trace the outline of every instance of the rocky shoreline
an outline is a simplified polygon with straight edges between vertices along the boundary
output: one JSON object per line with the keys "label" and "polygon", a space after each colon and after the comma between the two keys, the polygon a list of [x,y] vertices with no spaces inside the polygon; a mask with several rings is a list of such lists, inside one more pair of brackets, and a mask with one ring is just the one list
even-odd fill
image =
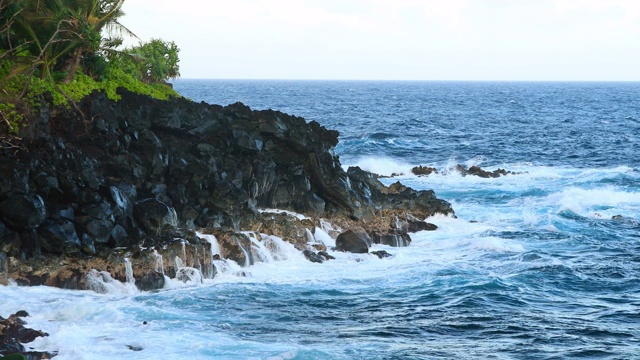
{"label": "rocky shoreline", "polygon": [[[35,121],[21,133],[22,141],[0,150],[0,283],[14,282],[20,285],[45,285],[63,288],[103,291],[110,281],[130,282],[132,275],[139,290],[152,290],[164,287],[165,276],[187,280],[197,271],[201,276],[214,277],[217,271],[216,262],[232,260],[242,267],[260,261],[253,250],[276,237],[295,246],[311,261],[322,262],[331,259],[318,235],[336,238],[336,250],[366,253],[373,242],[404,247],[410,244],[410,232],[436,228],[421,220],[436,213],[454,215],[450,204],[436,197],[433,191],[416,191],[397,183],[386,188],[374,175],[357,168],[343,169],[334,148],[338,142],[338,132],[324,128],[318,123],[272,110],[253,111],[239,102],[225,107],[193,102],[183,98],[161,101],[122,90],[120,102],[110,101],[104,93],[94,92],[75,107],[50,107],[43,101]],[[268,211],[263,209],[281,209],[289,212]]]}

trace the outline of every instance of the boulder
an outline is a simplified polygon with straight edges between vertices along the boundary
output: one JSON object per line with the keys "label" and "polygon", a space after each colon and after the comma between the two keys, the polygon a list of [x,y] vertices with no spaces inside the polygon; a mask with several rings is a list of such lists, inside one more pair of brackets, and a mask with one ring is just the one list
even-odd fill
{"label": "boulder", "polygon": [[176,228],[178,224],[176,212],[174,208],[154,198],[150,198],[137,202],[134,207],[134,218],[140,223],[144,229],[150,233],[158,233],[163,230],[171,230]]}
{"label": "boulder", "polygon": [[307,260],[308,260],[311,262],[318,263],[322,263],[324,262],[324,258],[318,254],[310,250],[305,250],[304,249],[303,254]]}
{"label": "boulder", "polygon": [[5,224],[8,226],[18,230],[29,230],[38,227],[46,219],[47,215],[45,204],[42,198],[38,195],[12,195],[1,203],[0,204],[0,216]]}
{"label": "boulder", "polygon": [[417,166],[413,167],[411,171],[414,175],[421,176],[427,176],[433,173],[438,173],[437,169],[433,167]]}
{"label": "boulder", "polygon": [[40,236],[41,245],[44,250],[50,253],[59,254],[75,254],[80,252],[82,245],[72,222],[68,221],[52,220],[47,220],[39,227],[38,232]]}
{"label": "boulder", "polygon": [[368,253],[370,247],[372,243],[370,236],[366,232],[362,231],[347,230],[339,235],[336,240],[336,249],[340,251],[346,252],[359,253]]}
{"label": "boulder", "polygon": [[374,255],[381,259],[386,258],[394,256],[393,255],[384,250],[381,250],[377,251],[373,251],[369,253],[373,255]]}
{"label": "boulder", "polygon": [[165,280],[164,276],[162,273],[155,271],[149,271],[141,277],[136,278],[135,284],[137,288],[141,291],[150,291],[164,288]]}
{"label": "boulder", "polygon": [[415,219],[408,219],[407,222],[408,222],[407,231],[410,232],[425,231],[423,230],[429,231],[433,231],[437,229],[437,225],[423,221]]}

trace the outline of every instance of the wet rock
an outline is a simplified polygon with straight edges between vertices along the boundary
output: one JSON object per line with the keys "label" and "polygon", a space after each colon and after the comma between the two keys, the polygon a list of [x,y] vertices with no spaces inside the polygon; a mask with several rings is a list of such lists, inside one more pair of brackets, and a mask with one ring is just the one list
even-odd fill
{"label": "wet rock", "polygon": [[[406,213],[422,219],[437,213],[453,214],[452,207],[429,191],[415,191],[399,183],[386,187],[374,175],[357,168],[344,171],[334,150],[338,142],[338,133],[301,118],[270,110],[254,111],[239,103],[224,107],[178,99],[160,101],[119,89],[122,100],[113,103],[104,93],[95,92],[78,104],[79,109],[50,108],[44,103],[41,110],[57,127],[33,123],[27,151],[0,151],[0,196],[5,212],[0,215],[0,249],[16,262],[9,266],[11,275],[22,284],[59,284],[63,286],[84,286],[76,280],[76,271],[86,274],[87,269],[107,270],[118,280],[124,281],[123,253],[130,252],[136,279],[146,276],[156,267],[155,258],[138,246],[157,249],[164,257],[164,271],[169,276],[176,276],[175,257],[185,257],[184,265],[196,268],[211,261],[210,246],[176,230],[180,228],[205,228],[216,233],[222,256],[244,266],[254,263],[251,240],[237,231],[249,230],[278,236],[301,250],[308,248],[305,229],[317,228],[320,216],[335,224],[337,230],[330,234],[335,237],[344,229],[365,229],[396,238],[391,243],[399,244],[410,225],[394,226],[394,218],[407,219]],[[28,197],[34,210],[43,200],[47,212],[27,212],[36,218],[7,222],[11,212],[5,202],[14,197]],[[57,250],[51,242],[60,240],[60,229],[66,229],[76,248],[79,236],[82,251],[93,256],[52,254]],[[260,209],[273,207],[304,214],[306,218],[260,213]],[[367,253],[370,241],[360,239],[350,250]],[[151,278],[149,288],[159,286],[160,278]],[[311,249],[324,259],[322,246]],[[202,267],[203,276],[214,272]],[[70,222],[77,233],[73,237]],[[45,252],[41,258],[41,240]],[[349,245],[341,238],[341,246]],[[84,115],[94,120],[88,123]]]}
{"label": "wet rock", "polygon": [[158,233],[164,229],[165,230],[175,229],[178,225],[176,212],[174,208],[154,198],[149,198],[136,203],[134,207],[134,217],[149,233]]}
{"label": "wet rock", "polygon": [[0,222],[0,252],[6,253],[10,256],[16,256],[19,252],[21,245],[20,238],[20,234],[6,227],[3,222]]}
{"label": "wet rock", "polygon": [[42,247],[46,252],[57,254],[76,254],[81,251],[81,242],[71,221],[47,220],[39,227],[38,231]]}
{"label": "wet rock", "polygon": [[370,236],[374,244],[380,244],[387,245],[395,247],[405,247],[410,245],[411,239],[408,234],[404,233],[404,234],[391,233],[385,234],[380,234],[376,232],[371,232]]}
{"label": "wet rock", "polygon": [[0,252],[0,285],[8,285],[8,263],[6,253],[2,252]]}
{"label": "wet rock", "polygon": [[409,219],[407,220],[408,224],[407,229],[408,232],[429,231],[433,231],[437,229],[437,225],[423,221],[415,219]]}
{"label": "wet rock", "polygon": [[183,283],[191,282],[195,282],[202,283],[202,277],[200,273],[197,269],[190,267],[182,267],[177,270],[175,278],[180,281],[185,282]]}
{"label": "wet rock", "polygon": [[421,176],[427,176],[433,173],[438,173],[437,169],[433,167],[417,166],[413,167],[411,171],[414,175]]}
{"label": "wet rock", "polygon": [[124,247],[128,246],[129,242],[129,237],[126,230],[122,225],[116,224],[113,228],[110,234],[110,242],[112,242],[113,247]]}
{"label": "wet rock", "polygon": [[464,165],[458,164],[455,169],[463,176],[471,175],[480,177],[485,178],[497,178],[501,176],[512,175],[518,175],[523,173],[509,171],[499,168],[491,172],[485,170],[478,166],[472,166],[467,169]]}
{"label": "wet rock", "polygon": [[43,199],[38,195],[13,195],[0,203],[0,216],[3,222],[10,227],[19,230],[29,230],[37,227],[46,219],[47,215],[46,208]]}
{"label": "wet rock", "polygon": [[27,230],[20,233],[20,242],[21,246],[20,250],[21,254],[27,257],[33,256],[40,255],[42,251],[41,241],[40,237],[35,229]]}
{"label": "wet rock", "polygon": [[377,257],[381,259],[386,258],[394,256],[393,255],[384,250],[381,250],[377,251],[373,251],[369,253],[377,256]]}
{"label": "wet rock", "polygon": [[339,235],[336,240],[336,249],[340,251],[346,252],[359,253],[368,253],[370,247],[372,243],[371,239],[366,232],[362,231],[347,230]]}
{"label": "wet rock", "polygon": [[114,186],[110,186],[109,190],[111,198],[114,203],[117,210],[117,215],[122,216],[131,216],[133,209],[133,205],[131,202],[129,197],[126,192]]}
{"label": "wet rock", "polygon": [[[15,357],[15,359],[49,359],[56,354],[42,352],[26,352],[22,343],[29,343],[39,337],[49,336],[47,333],[25,327],[26,322],[21,318],[29,315],[24,311],[19,311],[5,319],[0,316],[0,354],[15,356],[21,355],[23,357]],[[3,359],[7,357],[7,356],[1,358]]]}
{"label": "wet rock", "polygon": [[307,260],[308,260],[311,262],[318,263],[322,263],[324,262],[324,258],[318,254],[310,250],[305,250],[304,249],[303,254]]}
{"label": "wet rock", "polygon": [[164,288],[165,283],[165,279],[163,274],[159,272],[155,271],[149,271],[141,277],[136,278],[135,286],[141,291],[150,291]]}
{"label": "wet rock", "polygon": [[110,234],[114,226],[114,217],[109,202],[103,201],[99,204],[89,204],[81,208],[76,222],[80,232],[86,232],[96,243],[105,244],[108,242]]}
{"label": "wet rock", "polygon": [[318,255],[322,256],[325,260],[333,260],[336,258],[334,257],[326,252],[327,251],[320,251],[319,250]]}

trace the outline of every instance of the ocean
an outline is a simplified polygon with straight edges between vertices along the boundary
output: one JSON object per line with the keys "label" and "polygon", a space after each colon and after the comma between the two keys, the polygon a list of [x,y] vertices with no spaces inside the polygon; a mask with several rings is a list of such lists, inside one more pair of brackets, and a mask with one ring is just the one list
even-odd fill
{"label": "ocean", "polygon": [[[309,262],[290,246],[281,245],[276,254],[265,254],[264,261],[246,269],[250,276],[238,277],[225,273],[200,285],[172,282],[162,291],[142,293],[123,283],[108,294],[40,287],[0,286],[0,316],[27,309],[28,326],[51,334],[29,345],[40,350],[58,351],[58,359],[573,359],[640,359],[640,83],[288,81],[177,80],[174,89],[192,100],[224,105],[240,101],[254,109],[274,109],[311,119],[342,134],[336,150],[344,166],[356,165],[381,175],[402,174],[382,180],[387,184],[399,181],[416,189],[433,189],[439,197],[451,202],[458,218],[438,216],[426,220],[439,226],[436,231],[414,233],[409,248],[374,245],[394,255],[383,259],[366,254],[332,253],[337,259],[320,264]],[[497,178],[463,177],[455,170],[456,164],[475,165],[491,171],[501,168],[519,173]],[[437,167],[439,173],[420,178],[409,171],[416,165]]]}

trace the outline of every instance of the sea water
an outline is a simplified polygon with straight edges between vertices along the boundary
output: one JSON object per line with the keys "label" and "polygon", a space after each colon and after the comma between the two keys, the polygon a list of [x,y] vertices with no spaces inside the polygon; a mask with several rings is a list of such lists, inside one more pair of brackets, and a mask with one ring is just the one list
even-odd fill
{"label": "sea water", "polygon": [[[426,220],[438,225],[438,231],[412,233],[413,244],[405,248],[377,247],[394,255],[384,259],[365,254],[330,253],[337,259],[320,264],[310,262],[288,244],[271,238],[266,261],[243,269],[232,263],[214,279],[186,286],[171,282],[167,289],[151,292],[112,291],[105,294],[40,287],[0,286],[0,316],[24,309],[29,312],[28,325],[51,334],[30,344],[33,348],[59,352],[59,359],[445,359],[545,359],[578,358],[630,359],[640,356],[640,83],[537,83],[289,81],[232,81],[178,80],[174,88],[189,99],[225,105],[239,100],[255,109],[272,108],[314,120],[341,133],[337,151],[344,166],[353,165],[384,175],[403,174],[383,181],[388,184],[397,181],[417,189],[434,189],[439,197],[451,202],[458,218],[436,216]],[[459,163],[491,170],[502,168],[521,173],[498,178],[463,177],[453,169]],[[440,173],[423,178],[410,174],[414,165],[435,166]],[[315,237],[330,243],[325,231],[318,228]]]}

